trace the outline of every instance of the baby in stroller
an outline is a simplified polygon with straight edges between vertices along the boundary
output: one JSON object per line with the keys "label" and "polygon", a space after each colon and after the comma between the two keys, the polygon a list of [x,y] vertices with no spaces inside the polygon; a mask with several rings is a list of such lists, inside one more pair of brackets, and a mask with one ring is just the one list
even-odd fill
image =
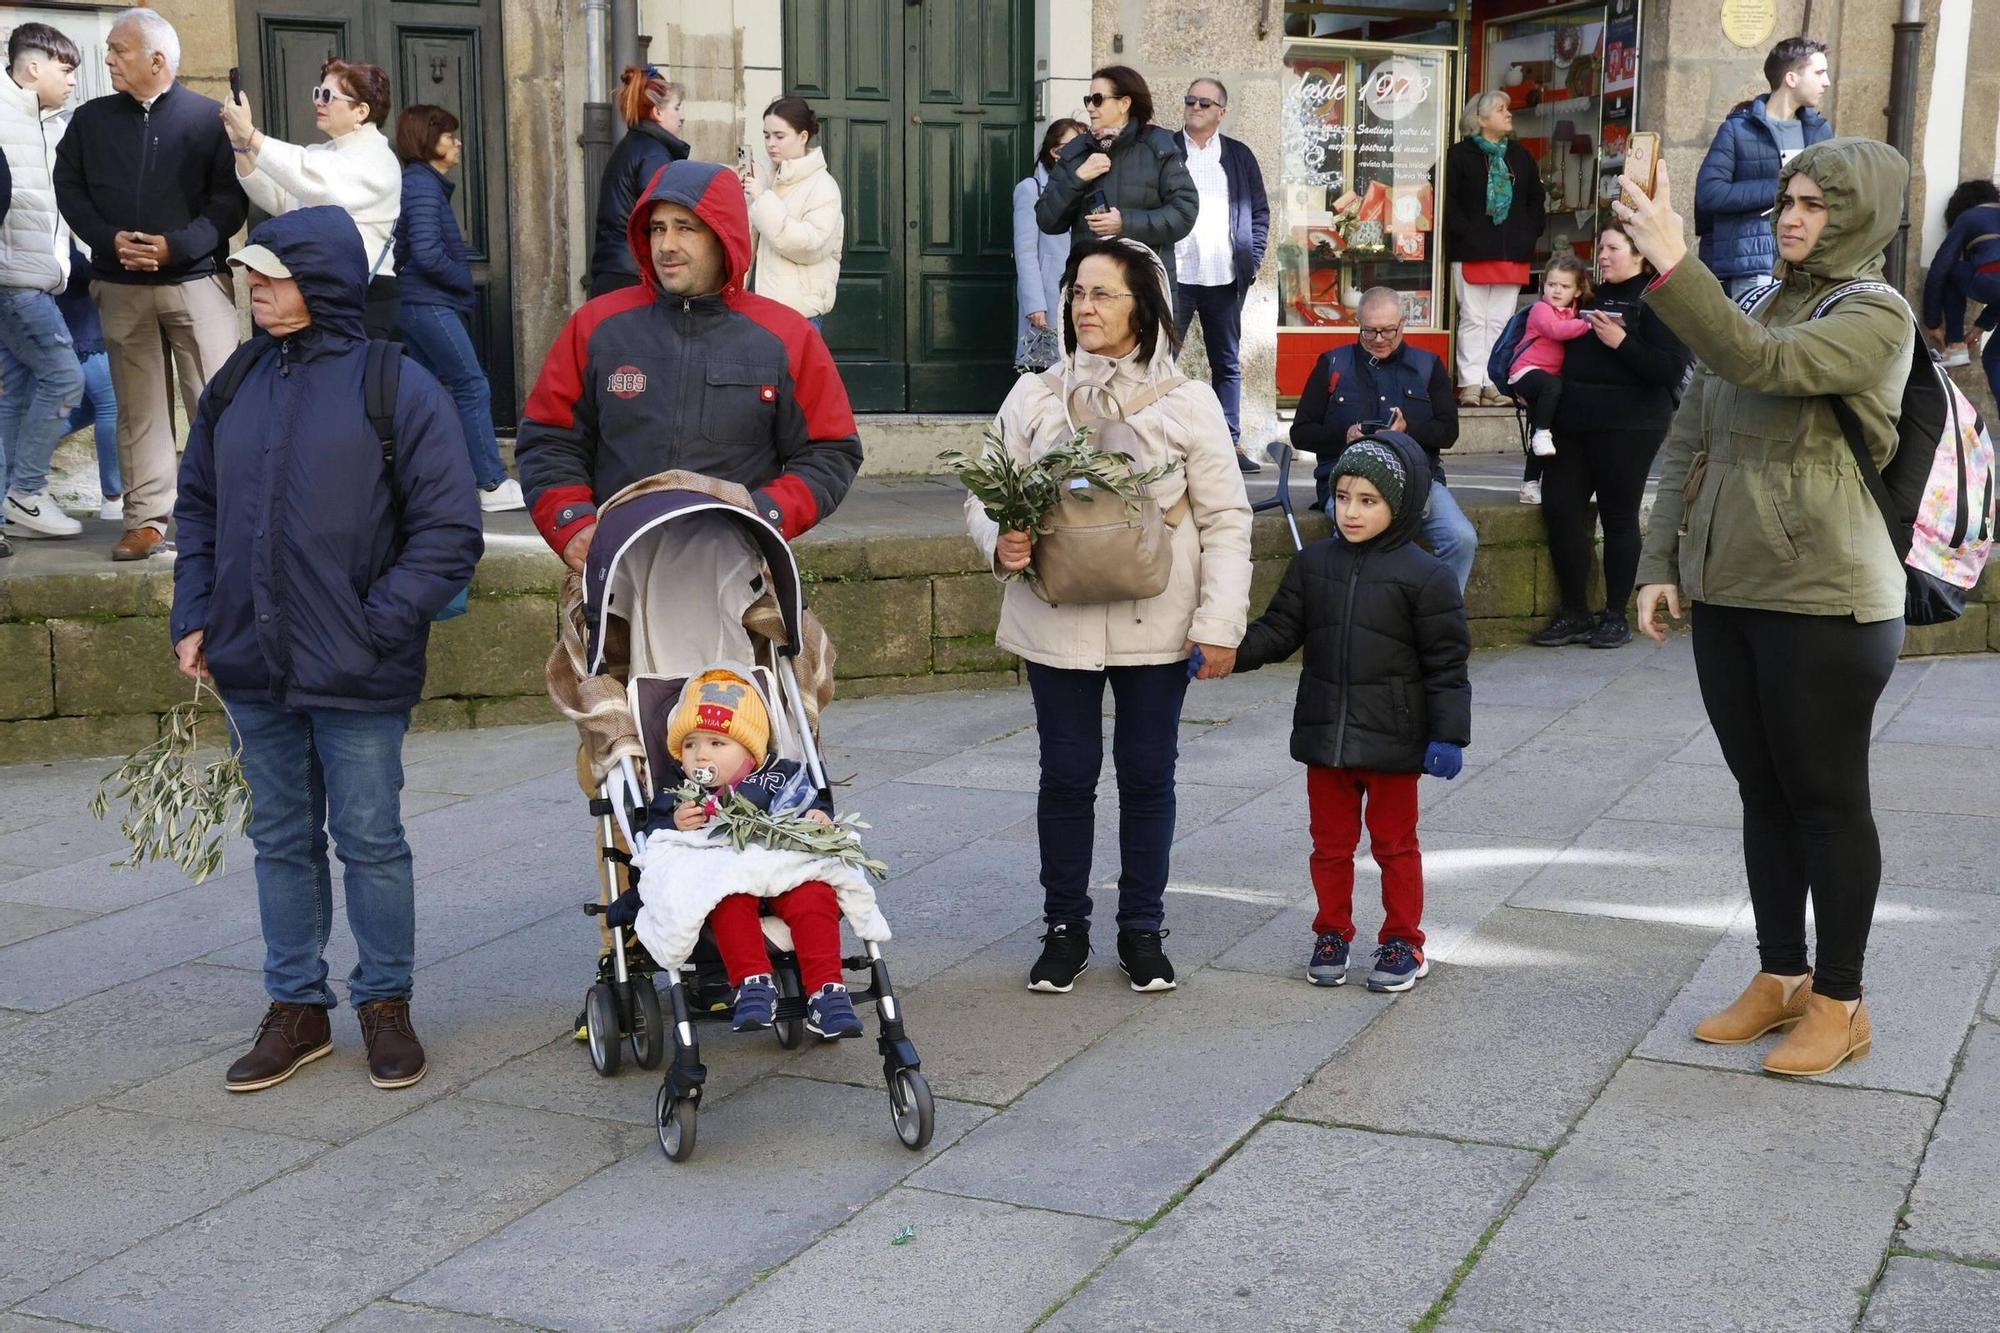
{"label": "baby in stroller", "polygon": [[[647,809],[645,830],[699,831],[716,816],[716,793],[730,791],[762,810],[794,808],[815,822],[832,823],[832,810],[798,762],[779,757],[772,751],[770,715],[755,684],[724,665],[707,667],[687,682],[669,724],[666,750],[678,764],[662,773]],[[841,909],[834,888],[823,880],[807,880],[769,900],[741,892],[725,896],[708,915],[707,924],[735,990],[733,1028],[740,1032],[772,1027],[779,998],[760,919],[765,900],[790,930],[807,1001],[806,1029],[824,1040],[863,1036],[864,1028],[844,984],[840,953]],[[635,925],[645,902],[642,883],[622,893],[607,915],[612,925]],[[676,794],[689,778],[712,794],[705,801],[679,800]]]}

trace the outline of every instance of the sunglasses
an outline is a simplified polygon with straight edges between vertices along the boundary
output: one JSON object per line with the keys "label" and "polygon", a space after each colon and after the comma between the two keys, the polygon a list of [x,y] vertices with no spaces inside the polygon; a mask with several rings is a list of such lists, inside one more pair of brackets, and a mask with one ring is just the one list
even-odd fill
{"label": "sunglasses", "polygon": [[316,105],[324,107],[329,105],[335,100],[358,104],[360,100],[343,93],[337,92],[323,85],[316,85],[311,90],[310,97]]}
{"label": "sunglasses", "polygon": [[1084,105],[1091,108],[1101,107],[1106,101],[1119,99],[1125,95],[1119,94],[1108,95],[1094,92],[1085,95],[1081,99]]}
{"label": "sunglasses", "polygon": [[1220,107],[1226,108],[1226,103],[1215,99],[1188,95],[1183,98],[1184,106],[1191,108],[1199,107],[1204,110]]}

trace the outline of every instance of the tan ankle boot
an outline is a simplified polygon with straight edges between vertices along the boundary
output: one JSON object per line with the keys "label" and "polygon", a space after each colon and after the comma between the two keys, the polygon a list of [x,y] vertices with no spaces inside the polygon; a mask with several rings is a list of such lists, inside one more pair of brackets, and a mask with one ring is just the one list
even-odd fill
{"label": "tan ankle boot", "polygon": [[1699,1023],[1692,1032],[1696,1039],[1711,1044],[1745,1044],[1755,1041],[1774,1029],[1786,1028],[1798,1023],[1806,1015],[1811,976],[1801,979],[1788,1002],[1781,979],[1760,971],[1730,1006]]}
{"label": "tan ankle boot", "polygon": [[1864,1003],[1859,1003],[1850,1017],[1843,1001],[1812,993],[1804,1020],[1768,1055],[1762,1067],[1769,1073],[1799,1077],[1827,1074],[1849,1059],[1857,1059],[1868,1052],[1872,1042],[1872,1029]]}

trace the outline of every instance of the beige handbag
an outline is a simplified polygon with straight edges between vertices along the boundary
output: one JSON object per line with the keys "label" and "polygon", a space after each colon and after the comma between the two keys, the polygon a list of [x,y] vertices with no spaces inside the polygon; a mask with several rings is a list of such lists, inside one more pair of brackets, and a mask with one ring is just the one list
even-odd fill
{"label": "beige handbag", "polygon": [[[1189,506],[1184,494],[1166,513],[1150,496],[1133,505],[1091,487],[1086,494],[1064,499],[1039,525],[1031,559],[1036,576],[1029,585],[1049,605],[1094,604],[1151,599],[1166,591],[1172,568],[1171,530],[1185,518]],[[1179,375],[1155,383],[1124,404],[1104,393],[1116,415],[1087,422],[1076,421],[1058,371],[1051,370],[1042,377],[1064,401],[1072,423],[1092,427],[1092,446],[1100,453],[1136,458],[1143,444],[1127,418],[1188,381]]]}

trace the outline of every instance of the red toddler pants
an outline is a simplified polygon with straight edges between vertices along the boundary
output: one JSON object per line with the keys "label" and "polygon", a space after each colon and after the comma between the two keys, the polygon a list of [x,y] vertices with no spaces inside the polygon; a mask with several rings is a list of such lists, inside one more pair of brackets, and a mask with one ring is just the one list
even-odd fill
{"label": "red toddler pants", "polygon": [[1421,853],[1416,830],[1418,814],[1418,774],[1384,773],[1369,770],[1307,766],[1310,830],[1313,846],[1309,868],[1319,907],[1313,926],[1315,934],[1334,933],[1350,943],[1356,934],[1353,918],[1354,859],[1363,820],[1364,801],[1372,854],[1381,871],[1385,918],[1377,942],[1400,938],[1420,948],[1426,938],[1420,927],[1424,894]]}
{"label": "red toddler pants", "polygon": [[[840,911],[834,890],[823,881],[810,881],[770,901],[777,916],[791,928],[803,987],[809,996],[828,983],[844,983],[840,959]],[[759,917],[765,900],[745,893],[726,896],[711,913],[708,924],[732,982],[738,985],[751,976],[771,973],[772,969]]]}

